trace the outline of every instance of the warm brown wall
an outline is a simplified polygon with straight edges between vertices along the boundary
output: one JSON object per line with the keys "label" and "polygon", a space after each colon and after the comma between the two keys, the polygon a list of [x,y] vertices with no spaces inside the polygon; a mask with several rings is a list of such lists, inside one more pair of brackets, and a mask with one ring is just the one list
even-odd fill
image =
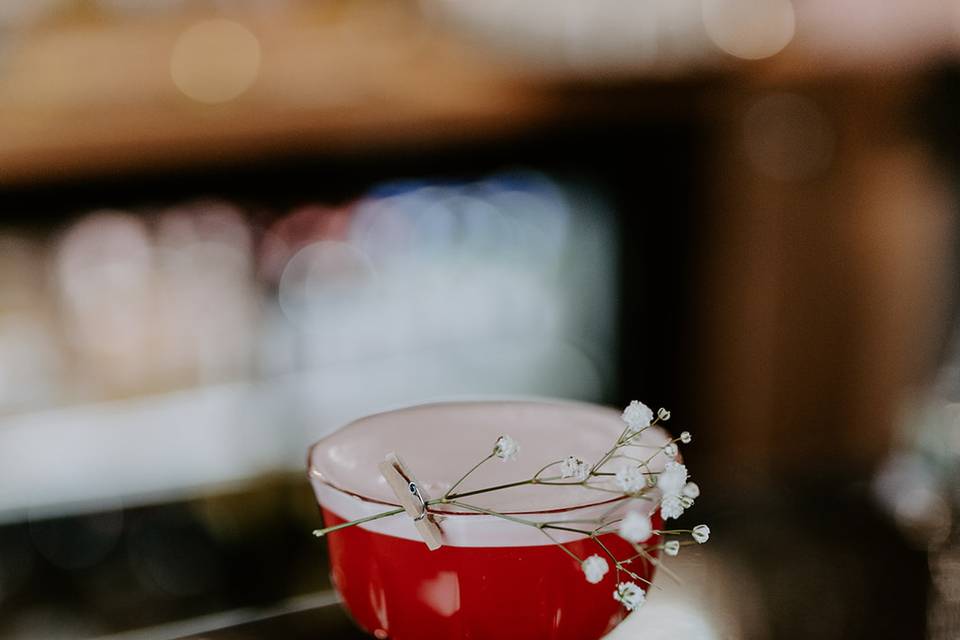
{"label": "warm brown wall", "polygon": [[[889,448],[904,395],[932,366],[934,350],[942,336],[952,246],[952,202],[924,144],[910,133],[909,113],[919,94],[918,85],[886,79],[833,80],[802,86],[744,86],[726,90],[708,100],[705,112],[713,134],[705,162],[710,226],[706,232],[700,324],[704,355],[698,387],[702,412],[700,428],[720,455],[710,456],[717,470],[746,482],[758,475],[802,474],[847,466],[860,471],[872,466]],[[782,104],[757,111],[759,102],[783,93],[791,94]],[[730,468],[729,460],[750,460]]]}

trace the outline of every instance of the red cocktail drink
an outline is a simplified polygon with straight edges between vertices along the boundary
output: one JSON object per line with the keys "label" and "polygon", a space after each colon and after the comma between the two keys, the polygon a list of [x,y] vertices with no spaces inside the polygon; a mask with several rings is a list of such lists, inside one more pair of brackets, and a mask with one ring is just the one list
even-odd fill
{"label": "red cocktail drink", "polygon": [[[431,552],[419,537],[409,516],[402,514],[339,530],[327,535],[334,583],[356,623],[376,637],[409,640],[429,638],[592,640],[601,637],[621,620],[626,612],[613,596],[619,576],[608,553],[622,560],[636,555],[634,548],[614,533],[603,534],[598,541],[572,531],[549,529],[549,537],[537,527],[454,506],[435,506],[445,545]],[[545,463],[569,455],[598,459],[616,440],[623,426],[616,411],[575,403],[493,402],[431,405],[371,416],[355,423],[320,442],[311,452],[311,477],[327,527],[382,512],[397,502],[376,469],[386,452],[398,451],[432,497],[439,497],[468,469],[488,453],[499,435],[507,432],[521,443],[521,457],[514,461],[489,460],[457,490],[464,492],[530,477]],[[462,498],[463,502],[530,522],[549,522],[575,529],[625,508],[627,500],[613,493],[592,491],[581,487],[524,486]],[[557,541],[581,560],[595,554],[608,559],[610,570],[597,585],[587,581],[579,563],[557,546]],[[645,581],[653,579],[654,566],[639,557],[626,566]],[[661,446],[668,436],[659,431],[651,432],[651,447]],[[629,508],[651,510],[653,502],[632,501]],[[652,513],[654,530],[662,527],[658,513]]]}

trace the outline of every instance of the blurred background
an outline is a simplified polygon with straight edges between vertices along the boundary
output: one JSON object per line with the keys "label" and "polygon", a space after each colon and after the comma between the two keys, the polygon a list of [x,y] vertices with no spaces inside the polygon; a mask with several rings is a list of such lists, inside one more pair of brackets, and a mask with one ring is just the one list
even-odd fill
{"label": "blurred background", "polygon": [[309,534],[320,520],[305,478],[306,446],[355,416],[444,397],[548,396],[622,405],[634,398],[673,409],[674,428],[696,433],[685,455],[704,492],[693,517],[715,528],[711,544],[676,558],[683,587],[665,582],[643,611],[614,634],[619,638],[960,638],[960,337],[956,336],[960,125],[960,8],[954,0],[874,3],[861,0],[323,0],[0,0],[0,638],[356,637],[330,592],[323,545]]}

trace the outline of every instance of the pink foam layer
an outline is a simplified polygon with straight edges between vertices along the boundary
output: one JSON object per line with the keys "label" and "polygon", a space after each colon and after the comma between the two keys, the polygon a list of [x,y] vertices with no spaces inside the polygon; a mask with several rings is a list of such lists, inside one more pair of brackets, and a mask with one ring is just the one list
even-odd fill
{"label": "pink foam layer", "polygon": [[[319,442],[310,452],[310,478],[321,505],[349,521],[388,510],[396,501],[376,467],[390,451],[399,453],[430,495],[439,497],[456,479],[491,450],[498,435],[508,434],[522,445],[516,461],[489,460],[458,488],[458,492],[506,483],[530,477],[547,462],[574,455],[588,461],[596,460],[610,448],[624,427],[617,411],[593,405],[555,401],[507,401],[503,402],[463,402],[428,405],[379,414],[358,420]],[[472,505],[505,513],[525,512],[524,518],[535,521],[592,519],[610,510],[617,495],[576,486],[525,486],[463,498]],[[454,546],[526,546],[551,544],[541,530],[492,516],[473,513],[441,517],[445,543]],[[362,525],[367,530],[408,539],[420,539],[409,518],[401,514]],[[647,458],[669,439],[661,429],[650,429],[630,453]],[[632,500],[629,509],[649,512],[655,507],[655,500]],[[664,456],[655,454],[649,465],[654,471],[663,467]],[[613,471],[630,462],[616,459],[604,468]],[[559,541],[575,540],[580,534],[566,533]]]}

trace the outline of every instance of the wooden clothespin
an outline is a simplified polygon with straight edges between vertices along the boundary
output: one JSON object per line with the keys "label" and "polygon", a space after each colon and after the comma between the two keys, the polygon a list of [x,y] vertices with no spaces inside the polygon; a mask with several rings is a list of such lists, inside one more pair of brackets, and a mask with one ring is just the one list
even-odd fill
{"label": "wooden clothespin", "polygon": [[441,530],[427,510],[426,503],[430,499],[408,468],[403,463],[395,453],[391,452],[379,466],[379,470],[398,499],[399,503],[413,520],[416,528],[431,552],[442,546]]}

